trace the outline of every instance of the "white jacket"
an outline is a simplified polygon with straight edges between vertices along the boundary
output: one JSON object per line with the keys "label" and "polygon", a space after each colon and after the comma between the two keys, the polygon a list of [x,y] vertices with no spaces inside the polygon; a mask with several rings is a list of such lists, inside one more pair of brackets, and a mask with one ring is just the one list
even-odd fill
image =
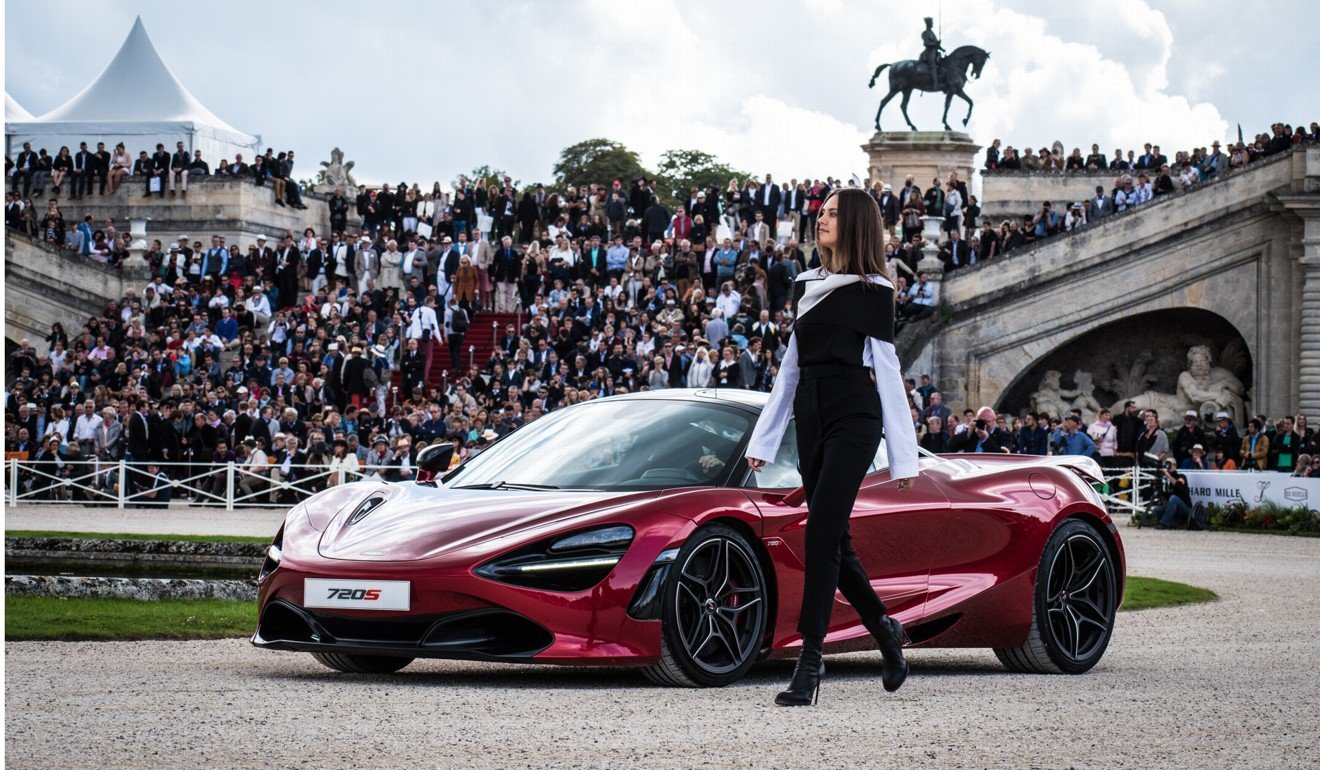
{"label": "white jacket", "polygon": [[[911,418],[899,361],[892,341],[869,336],[868,344],[863,350],[863,364],[873,369],[881,405],[885,441],[891,480],[916,476],[919,471],[917,441]],[[745,453],[749,457],[773,463],[792,414],[793,398],[800,378],[796,334],[790,336],[769,400],[761,412]],[[797,317],[799,321],[825,296],[836,288],[861,280],[859,276],[846,274],[829,274],[822,267],[801,272],[796,280],[813,282],[798,303]],[[881,275],[868,276],[869,281],[894,289],[891,283]]]}
{"label": "white jacket", "polygon": [[430,330],[433,337],[438,336],[440,329],[435,312],[430,306],[419,306],[409,312],[410,322],[405,335],[409,339],[422,337],[425,330]]}

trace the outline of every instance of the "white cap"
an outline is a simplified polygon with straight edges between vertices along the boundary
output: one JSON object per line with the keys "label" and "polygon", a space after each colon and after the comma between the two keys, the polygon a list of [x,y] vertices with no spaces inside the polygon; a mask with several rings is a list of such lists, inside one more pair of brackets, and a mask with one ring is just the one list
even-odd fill
{"label": "white cap", "polygon": [[1185,414],[1186,417],[1190,417],[1194,418],[1199,416],[1195,410],[1188,410]]}
{"label": "white cap", "polygon": [[1218,411],[1215,416],[1216,420],[1221,419],[1229,419],[1229,414],[1225,411]]}

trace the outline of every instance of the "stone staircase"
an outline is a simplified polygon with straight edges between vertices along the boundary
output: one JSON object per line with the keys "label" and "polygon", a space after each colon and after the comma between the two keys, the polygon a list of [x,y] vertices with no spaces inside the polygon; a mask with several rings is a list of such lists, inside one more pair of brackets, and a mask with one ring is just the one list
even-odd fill
{"label": "stone staircase", "polygon": [[[463,340],[460,358],[462,372],[466,372],[471,364],[482,368],[492,354],[499,338],[508,324],[518,324],[518,314],[481,311],[476,313]],[[428,385],[440,383],[446,374],[451,380],[460,374],[452,368],[452,353],[447,340],[433,340],[427,376]]]}

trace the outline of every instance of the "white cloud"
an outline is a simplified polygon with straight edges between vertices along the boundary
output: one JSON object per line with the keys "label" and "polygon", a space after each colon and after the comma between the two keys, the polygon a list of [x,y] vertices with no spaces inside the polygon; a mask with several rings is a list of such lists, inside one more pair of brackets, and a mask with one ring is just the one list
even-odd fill
{"label": "white cloud", "polygon": [[[746,171],[784,178],[861,173],[867,161],[859,146],[868,138],[883,89],[866,90],[870,70],[882,62],[913,58],[920,52],[921,17],[934,8],[818,0],[751,11],[747,5],[671,0],[643,3],[591,0],[570,4],[484,3],[397,8],[344,5],[331,16],[293,4],[274,9],[255,0],[192,8],[157,0],[138,0],[132,9],[101,2],[98,42],[127,32],[139,11],[166,60],[193,93],[233,126],[262,135],[271,146],[294,148],[312,169],[337,144],[370,181],[449,179],[483,162],[502,167],[524,180],[547,180],[560,148],[599,135],[622,141],[652,164],[664,149],[703,149]],[[976,104],[969,131],[981,145],[997,137],[1016,146],[1050,144],[1137,148],[1146,140],[1174,150],[1228,137],[1229,125],[1216,106],[1170,90],[1171,79],[1194,98],[1203,88],[1176,59],[1183,41],[1162,11],[1141,0],[1112,4],[1035,4],[1022,0],[971,0],[944,8],[943,31],[947,49],[974,43],[992,52],[983,78],[967,87]],[[50,37],[40,49],[26,45],[20,29],[75,23],[81,15],[75,3],[49,8],[10,3],[6,9],[10,93],[36,112],[58,105],[97,75],[119,43],[90,48],[73,38]],[[260,18],[311,48],[339,52],[336,63],[253,44],[251,35],[211,35],[202,50],[184,43],[200,29],[222,30],[245,18]],[[913,96],[910,111],[920,129],[937,129],[944,100],[938,95]],[[1210,63],[1198,70],[1207,85],[1244,77],[1232,65]],[[885,109],[884,126],[892,131],[903,126],[897,98]],[[949,122],[958,129],[967,106],[955,98]]]}

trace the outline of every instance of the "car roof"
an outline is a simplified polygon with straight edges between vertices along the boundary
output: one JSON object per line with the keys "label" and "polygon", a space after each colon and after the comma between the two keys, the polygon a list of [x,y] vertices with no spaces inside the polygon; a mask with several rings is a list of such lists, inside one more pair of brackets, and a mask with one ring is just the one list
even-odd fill
{"label": "car roof", "polygon": [[611,396],[609,400],[660,400],[706,402],[720,403],[735,406],[758,414],[769,398],[769,393],[733,388],[666,388]]}

